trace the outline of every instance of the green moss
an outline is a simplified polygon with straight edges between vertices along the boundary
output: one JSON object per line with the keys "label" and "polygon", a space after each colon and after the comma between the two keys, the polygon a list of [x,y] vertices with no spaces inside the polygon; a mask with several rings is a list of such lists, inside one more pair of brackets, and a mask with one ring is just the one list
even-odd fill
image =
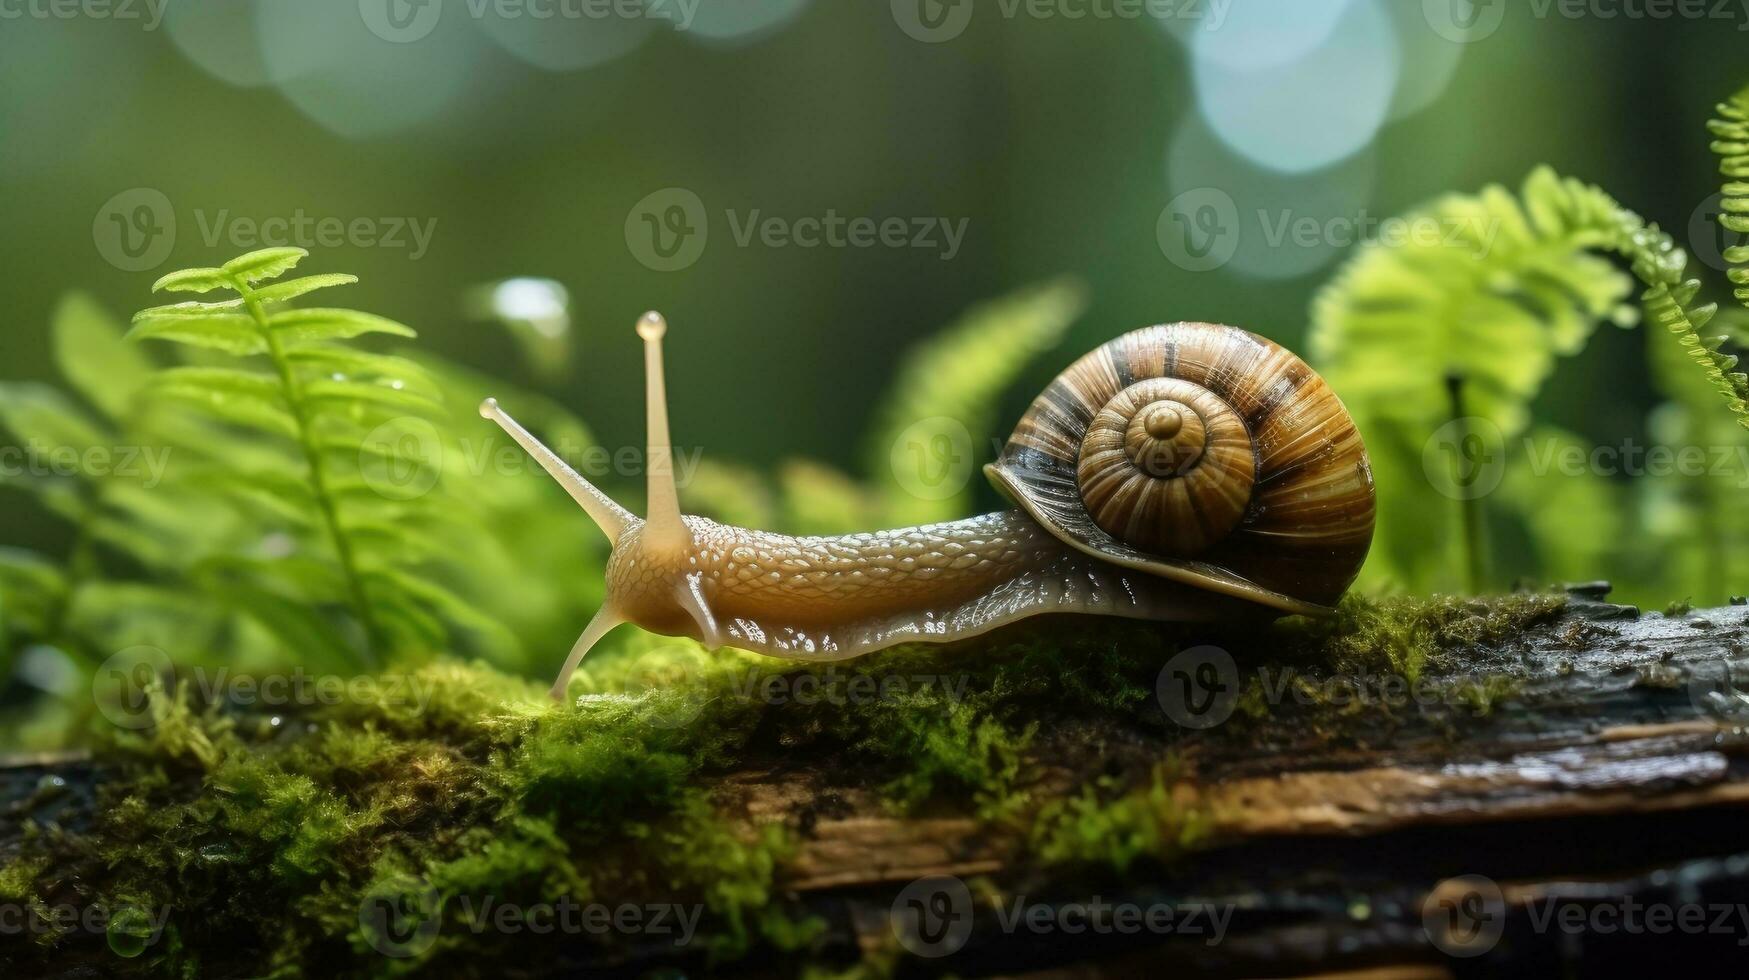
{"label": "green moss", "polygon": [[1523,690],[1523,681],[1519,678],[1497,675],[1487,675],[1459,682],[1453,689],[1455,699],[1468,706],[1476,716],[1490,715],[1497,704],[1517,696]]}
{"label": "green moss", "polygon": [[1099,791],[1110,786],[1086,786],[1078,796],[1049,804],[1041,811],[1033,832],[1032,847],[1041,860],[1048,864],[1073,863],[1104,863],[1121,873],[1141,857],[1170,861],[1208,842],[1211,826],[1211,815],[1177,789],[1179,778],[1176,765],[1171,763],[1155,768],[1150,782],[1103,800]]}
{"label": "green moss", "polygon": [[[877,791],[897,809],[973,813],[1001,833],[1022,837],[1045,864],[1095,862],[1121,869],[1142,858],[1167,859],[1207,843],[1212,817],[1198,808],[1176,769],[1152,767],[1185,733],[1166,721],[1154,696],[1161,666],[1185,643],[1220,642],[1247,666],[1270,660],[1312,677],[1390,670],[1416,677],[1464,646],[1498,644],[1558,613],[1561,600],[1526,596],[1484,601],[1347,600],[1334,620],[1218,629],[1106,620],[1038,621],[960,646],[900,648],[847,664],[792,664],[655,637],[635,637],[616,655],[592,659],[571,690],[575,704],[553,705],[538,685],[479,664],[445,661],[373,678],[375,695],[263,715],[192,703],[191,686],[150,690],[152,727],[107,735],[97,749],[105,777],[91,825],[77,832],[39,827],[0,870],[0,894],[33,901],[128,903],[171,911],[165,933],[127,962],[136,973],[236,972],[377,975],[404,972],[439,956],[473,970],[542,962],[561,941],[608,948],[614,937],[547,937],[478,928],[469,910],[484,898],[521,907],[556,901],[662,903],[700,909],[699,939],[676,954],[702,966],[761,948],[806,951],[821,931],[777,891],[804,815],[766,824],[738,814],[717,788],[731,771],[807,769],[809,779]],[[380,955],[360,910],[410,892],[435,894],[437,930],[428,950],[404,960]],[[1090,774],[1066,799],[1036,799],[1037,761]],[[1499,679],[1458,680],[1459,698],[1483,713],[1515,689]],[[1254,685],[1240,700],[1241,716],[1266,718],[1272,707]],[[101,941],[74,932],[42,940],[57,952]],[[1245,738],[1242,724],[1197,737]],[[1351,704],[1330,718],[1365,713]]]}
{"label": "green moss", "polygon": [[1297,633],[1300,644],[1309,646],[1306,659],[1338,672],[1353,674],[1395,673],[1415,682],[1441,652],[1458,648],[1497,645],[1531,627],[1557,619],[1567,604],[1563,595],[1515,594],[1505,596],[1478,598],[1439,596],[1428,599],[1397,597],[1379,600],[1351,594],[1342,601],[1335,616],[1323,621],[1295,621],[1285,629]]}

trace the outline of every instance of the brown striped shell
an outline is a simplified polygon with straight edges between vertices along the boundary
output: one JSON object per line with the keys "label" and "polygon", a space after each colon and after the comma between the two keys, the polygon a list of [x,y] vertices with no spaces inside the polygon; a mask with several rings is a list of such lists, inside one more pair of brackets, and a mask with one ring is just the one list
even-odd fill
{"label": "brown striped shell", "polygon": [[1330,607],[1357,575],[1371,542],[1375,512],[1372,474],[1362,441],[1348,413],[1323,379],[1289,350],[1241,329],[1202,322],[1146,327],[1110,341],[1072,364],[1032,403],[987,475],[1004,493],[1063,542],[1108,561],[1292,612],[1318,613]]}

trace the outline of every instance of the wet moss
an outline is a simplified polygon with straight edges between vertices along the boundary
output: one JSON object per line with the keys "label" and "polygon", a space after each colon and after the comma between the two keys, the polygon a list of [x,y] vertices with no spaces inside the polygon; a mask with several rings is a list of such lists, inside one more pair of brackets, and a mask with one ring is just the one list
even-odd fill
{"label": "wet moss", "polygon": [[[1221,629],[1099,620],[1039,621],[956,647],[905,647],[846,664],[796,665],[654,637],[640,637],[617,655],[591,660],[570,691],[576,703],[554,706],[539,685],[480,665],[444,660],[373,678],[373,695],[266,714],[228,704],[195,704],[190,686],[151,690],[151,727],[106,733],[95,750],[104,777],[89,827],[30,826],[0,867],[0,898],[14,902],[130,905],[168,911],[163,932],[125,963],[104,958],[105,968],[150,975],[220,972],[394,975],[442,961],[448,972],[494,974],[510,963],[533,967],[585,950],[610,962],[624,953],[612,939],[481,930],[471,912],[484,897],[522,908],[555,901],[665,903],[700,909],[699,938],[667,955],[706,967],[760,948],[807,951],[822,927],[781,896],[782,871],[807,828],[800,818],[750,819],[721,792],[726,775],[747,770],[807,772],[813,779],[877,792],[896,810],[969,812],[1024,843],[1043,864],[1101,863],[1122,870],[1141,858],[1168,859],[1207,844],[1210,819],[1183,791],[1184,773],[1160,762],[1184,734],[1165,718],[1155,696],[1161,666],[1186,644],[1217,642],[1246,665],[1275,662],[1311,676],[1391,672],[1415,679],[1461,648],[1501,644],[1560,613],[1560,598],[1517,596],[1494,600],[1346,600],[1334,619]],[[364,912],[385,901],[398,908],[434,896],[435,929],[412,956],[388,955]],[[1039,798],[1040,762],[1061,765],[1065,752],[1087,760],[1066,796]],[[1514,690],[1506,681],[1464,678],[1473,711],[1486,712]],[[103,948],[104,937],[72,932],[41,939],[43,956]],[[1141,762],[1115,774],[1095,765],[1116,740]],[[1268,701],[1250,689],[1239,700],[1240,716],[1267,717]],[[1245,737],[1240,725],[1204,737]],[[33,962],[8,952],[16,969]]]}
{"label": "wet moss", "polygon": [[1375,599],[1350,594],[1338,607],[1337,615],[1327,620],[1295,621],[1296,644],[1310,648],[1305,660],[1334,672],[1354,674],[1393,673],[1416,682],[1428,668],[1440,669],[1441,654],[1464,648],[1498,646],[1535,626],[1557,620],[1566,607],[1566,598],[1560,595],[1526,593],[1482,598],[1436,596],[1429,599],[1402,597]]}
{"label": "wet moss", "polygon": [[1171,862],[1210,842],[1213,817],[1182,784],[1178,765],[1170,761],[1155,768],[1148,783],[1112,795],[1113,780],[1105,779],[1084,787],[1077,796],[1047,804],[1041,810],[1032,832],[1032,851],[1046,864],[1105,864],[1121,874],[1140,858]]}

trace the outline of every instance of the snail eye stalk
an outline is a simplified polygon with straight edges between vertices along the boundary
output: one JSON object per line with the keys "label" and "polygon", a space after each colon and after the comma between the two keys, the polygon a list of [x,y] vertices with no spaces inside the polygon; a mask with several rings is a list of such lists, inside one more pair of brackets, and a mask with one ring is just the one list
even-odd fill
{"label": "snail eye stalk", "polygon": [[662,343],[667,321],[658,313],[651,311],[641,317],[636,327],[638,335],[644,340],[646,387],[647,492],[648,502],[642,541],[643,547],[670,554],[682,552],[691,545],[690,535],[682,519],[675,485],[664,376]]}

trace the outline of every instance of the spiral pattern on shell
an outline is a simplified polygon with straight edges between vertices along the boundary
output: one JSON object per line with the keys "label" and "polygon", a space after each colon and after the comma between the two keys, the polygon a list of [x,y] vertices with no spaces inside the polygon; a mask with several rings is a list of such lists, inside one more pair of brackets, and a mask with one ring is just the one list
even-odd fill
{"label": "spiral pattern on shell", "polygon": [[997,462],[986,469],[993,482],[1060,540],[1106,560],[1294,612],[1317,612],[1331,605],[1357,574],[1370,544],[1374,518],[1373,478],[1361,439],[1344,407],[1322,379],[1294,354],[1266,339],[1233,327],[1202,323],[1178,323],[1132,331],[1083,356],[1047,387],[1023,416]]}

